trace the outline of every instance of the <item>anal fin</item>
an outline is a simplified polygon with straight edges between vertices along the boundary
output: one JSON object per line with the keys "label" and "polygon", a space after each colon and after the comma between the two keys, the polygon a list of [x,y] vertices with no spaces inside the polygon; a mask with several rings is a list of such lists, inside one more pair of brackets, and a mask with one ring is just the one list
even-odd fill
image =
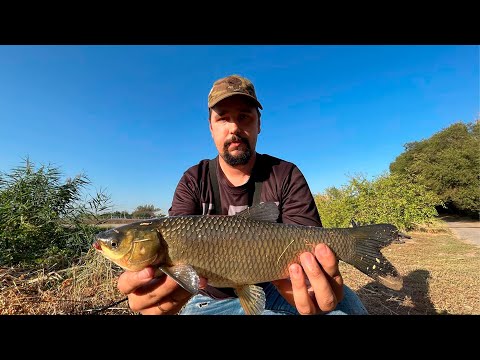
{"label": "anal fin", "polygon": [[239,287],[235,288],[235,292],[239,299],[240,303],[244,310],[247,315],[258,315],[262,314],[265,308],[265,304],[266,300],[265,294],[263,290],[260,286],[254,285],[246,285]]}

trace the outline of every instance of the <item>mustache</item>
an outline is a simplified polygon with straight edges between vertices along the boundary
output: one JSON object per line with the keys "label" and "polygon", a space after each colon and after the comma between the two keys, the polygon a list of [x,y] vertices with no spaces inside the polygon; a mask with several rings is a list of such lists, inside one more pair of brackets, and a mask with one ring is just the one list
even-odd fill
{"label": "mustache", "polygon": [[232,135],[232,137],[228,140],[225,142],[224,147],[227,148],[228,148],[229,145],[234,142],[239,142],[247,145],[248,147],[249,145],[249,144],[247,140],[240,136],[236,135]]}

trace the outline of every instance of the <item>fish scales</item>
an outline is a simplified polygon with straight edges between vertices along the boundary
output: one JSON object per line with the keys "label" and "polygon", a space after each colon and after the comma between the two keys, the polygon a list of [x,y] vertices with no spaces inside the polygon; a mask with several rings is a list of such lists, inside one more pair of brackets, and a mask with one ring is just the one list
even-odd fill
{"label": "fish scales", "polygon": [[299,261],[299,255],[305,251],[312,251],[317,243],[327,243],[340,259],[347,261],[355,251],[353,239],[343,229],[330,229],[284,224],[280,226],[276,223],[253,220],[244,217],[224,216],[185,216],[176,218],[166,218],[158,225],[158,229],[168,246],[168,253],[172,263],[186,263],[196,269],[200,276],[208,278],[210,285],[220,287],[231,287],[241,284],[258,283],[288,277],[288,265]]}

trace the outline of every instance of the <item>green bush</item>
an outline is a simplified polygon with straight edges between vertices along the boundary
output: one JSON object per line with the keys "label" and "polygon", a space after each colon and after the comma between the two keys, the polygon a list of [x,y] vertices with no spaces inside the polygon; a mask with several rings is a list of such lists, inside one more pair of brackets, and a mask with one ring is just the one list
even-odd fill
{"label": "green bush", "polygon": [[62,182],[62,174],[57,167],[43,165],[37,169],[30,160],[26,159],[23,164],[13,169],[8,173],[0,173],[0,264],[9,266],[21,263],[23,265],[33,264],[61,265],[65,263],[65,259],[72,259],[88,249],[91,245],[93,235],[100,230],[93,225],[89,225],[98,213],[107,209],[110,198],[101,191],[96,193],[95,197],[82,195],[90,183],[86,175],[82,174],[69,178]]}
{"label": "green bush", "polygon": [[314,196],[315,201],[320,214],[322,223],[324,227],[348,227],[351,223],[356,206],[356,200],[349,186],[344,186],[339,189],[332,187],[328,188],[324,194],[318,194]]}
{"label": "green bush", "polygon": [[370,182],[362,176],[352,177],[347,185],[339,189],[333,188],[327,189],[326,194],[315,194],[315,199],[324,227],[343,227],[350,226],[352,220],[360,224],[389,223],[396,225],[401,230],[412,230],[416,225],[435,222],[438,215],[435,206],[443,206],[442,201],[431,191],[427,190],[425,186],[415,182],[407,176],[401,176],[393,174],[388,175],[384,174]]}

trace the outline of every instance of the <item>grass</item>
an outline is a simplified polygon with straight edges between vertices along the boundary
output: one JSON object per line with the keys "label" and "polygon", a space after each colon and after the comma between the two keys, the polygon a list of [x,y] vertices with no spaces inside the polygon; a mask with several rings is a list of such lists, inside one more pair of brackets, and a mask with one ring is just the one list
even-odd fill
{"label": "grass", "polygon": [[[466,243],[455,238],[448,229],[435,233],[428,229],[424,229],[430,232],[420,231],[408,233],[412,237],[399,244],[393,244],[382,250],[383,254],[392,262],[404,278],[404,288],[399,291],[393,291],[376,282],[349,265],[340,262],[340,267],[345,283],[359,295],[370,314],[378,315],[463,314],[480,314],[480,247]],[[124,295],[120,293],[116,287],[116,280],[121,272],[120,268],[104,258],[92,249],[77,264],[60,271],[50,271],[46,269],[27,270],[18,268],[0,268],[0,315],[11,314],[135,314],[129,308]]]}
{"label": "grass", "polygon": [[480,314],[480,251],[479,247],[457,239],[448,231],[437,233],[413,232],[408,234],[413,238],[407,240],[402,244],[393,244],[381,251],[396,267],[404,279],[404,288],[399,291],[393,291],[373,281],[368,277],[349,265],[341,263],[340,267],[345,283],[358,293],[370,314],[381,315],[389,315]]}
{"label": "grass", "polygon": [[[128,307],[124,295],[120,293],[116,287],[116,281],[122,270],[92,249],[77,264],[65,270],[49,272],[43,269],[34,271],[23,271],[17,268],[0,269],[0,315],[11,314],[50,314],[71,315],[94,314],[133,314]],[[120,300],[121,304],[114,304]]]}

